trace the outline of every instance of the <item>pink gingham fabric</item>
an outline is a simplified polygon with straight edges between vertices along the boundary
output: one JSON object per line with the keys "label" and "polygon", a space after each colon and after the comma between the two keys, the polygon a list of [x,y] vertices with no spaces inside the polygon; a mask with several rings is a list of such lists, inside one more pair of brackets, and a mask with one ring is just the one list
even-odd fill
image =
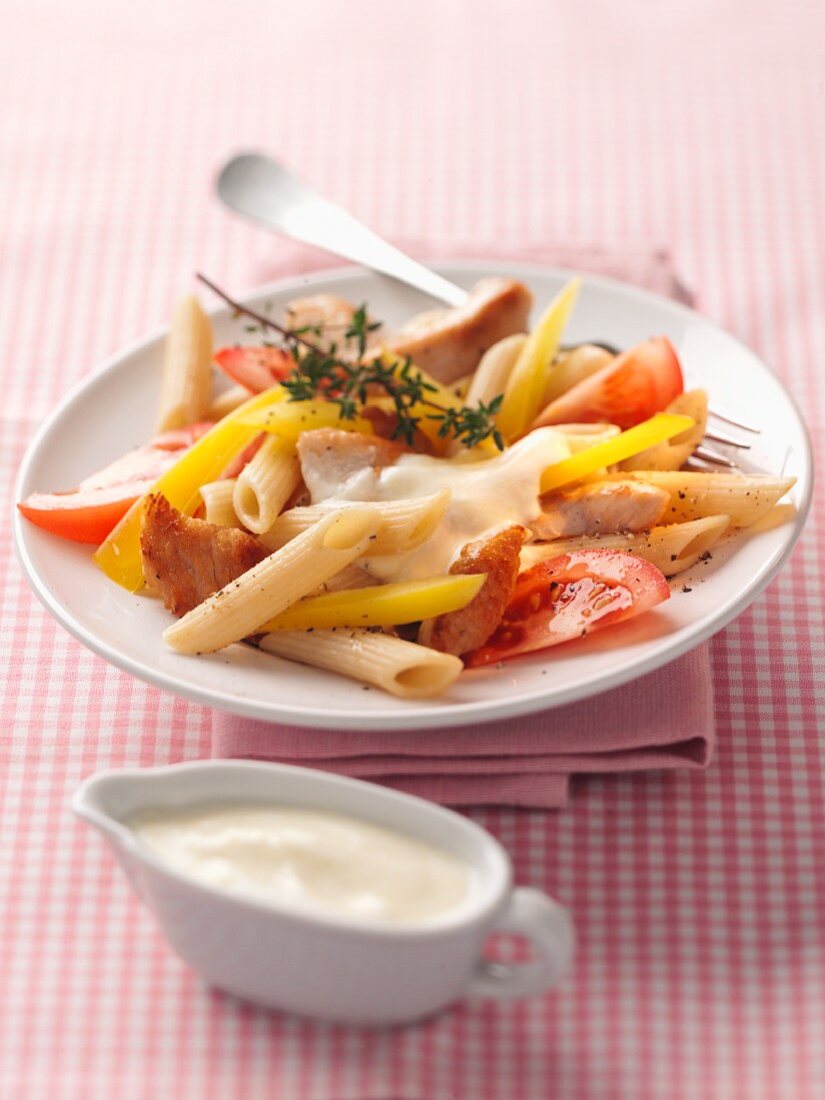
{"label": "pink gingham fabric", "polygon": [[[551,5],[534,0],[419,0],[415,3],[196,3],[5,0],[0,38],[0,323],[2,514],[9,517],[11,481],[28,438],[61,394],[103,357],[164,318],[196,266],[236,289],[262,282],[278,254],[278,241],[228,216],[211,200],[207,184],[222,156],[241,147],[267,146],[388,236],[440,242],[511,243],[514,256],[535,242],[666,242],[706,313],[749,342],[775,367],[805,411],[819,456],[825,423],[825,85],[825,11],[820,3],[716,0]],[[167,948],[97,837],[70,819],[68,798],[84,775],[109,765],[146,765],[208,755],[214,719],[210,712],[132,681],[84,650],[53,624],[28,593],[6,536],[0,542],[0,907],[0,1096],[41,1100],[267,1098],[290,1100],[547,1100],[559,1098],[817,1098],[825,1094],[825,795],[820,735],[825,728],[824,515],[818,500],[806,534],[785,570],[750,610],[712,641],[718,756],[708,771],[577,779],[569,808],[559,813],[502,809],[473,812],[510,849],[518,881],[547,889],[571,907],[580,932],[576,969],[557,992],[524,1004],[466,1004],[415,1028],[370,1032],[280,1018],[207,990]]]}

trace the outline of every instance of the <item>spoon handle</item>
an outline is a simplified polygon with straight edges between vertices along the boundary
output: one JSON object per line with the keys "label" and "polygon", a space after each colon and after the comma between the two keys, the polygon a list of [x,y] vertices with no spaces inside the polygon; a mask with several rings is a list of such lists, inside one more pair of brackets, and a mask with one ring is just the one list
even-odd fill
{"label": "spoon handle", "polygon": [[226,164],[217,180],[217,192],[221,199],[234,210],[288,237],[326,250],[402,281],[452,306],[462,305],[468,296],[466,291],[412,259],[380,237],[343,209],[320,196],[299,179],[276,162],[260,154],[250,153],[235,157]]}

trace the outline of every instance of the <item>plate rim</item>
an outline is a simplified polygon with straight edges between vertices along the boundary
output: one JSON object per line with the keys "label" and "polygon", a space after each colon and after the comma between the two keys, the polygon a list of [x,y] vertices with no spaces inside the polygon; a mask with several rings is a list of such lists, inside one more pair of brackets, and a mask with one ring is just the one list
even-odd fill
{"label": "plate rim", "polygon": [[[599,676],[597,688],[591,682],[555,689],[550,700],[540,691],[522,697],[454,704],[455,709],[434,699],[406,712],[353,710],[329,715],[315,707],[265,702],[187,682],[123,653],[97,635],[62,607],[38,572],[26,542],[25,528],[16,505],[44,440],[87,389],[121,363],[161,339],[170,329],[166,323],[125,344],[82,377],[44,418],[27,445],[14,482],[12,534],[20,567],[36,596],[57,622],[82,644],[109,663],[143,681],[201,705],[261,721],[319,729],[408,730],[459,727],[536,714],[595,697],[670,664],[726,627],[760,596],[793,552],[810,513],[815,473],[811,437],[796,400],[760,355],[734,334],[688,305],[635,284],[608,276],[521,260],[440,259],[427,265],[436,270],[463,271],[470,275],[520,273],[564,279],[581,274],[589,284],[630,295],[709,327],[753,358],[767,379],[781,391],[797,422],[807,484],[788,538],[763,565],[760,577],[736,601],[690,630],[687,636],[640,660],[630,657]],[[240,302],[332,280],[346,282],[367,276],[395,280],[357,265],[345,265],[288,275],[235,295]],[[231,306],[217,305],[206,310],[211,318],[231,315]]]}

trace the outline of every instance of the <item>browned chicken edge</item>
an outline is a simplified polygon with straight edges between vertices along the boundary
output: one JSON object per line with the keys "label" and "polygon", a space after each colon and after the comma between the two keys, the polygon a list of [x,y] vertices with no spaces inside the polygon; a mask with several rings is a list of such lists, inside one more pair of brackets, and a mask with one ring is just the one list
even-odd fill
{"label": "browned chicken edge", "polygon": [[144,577],[148,589],[161,597],[166,608],[176,616],[183,615],[246,572],[270,553],[254,536],[234,528],[222,527],[189,517],[178,511],[159,493],[148,496],[144,511],[140,539]]}
{"label": "browned chicken edge", "polygon": [[450,568],[450,574],[472,574],[485,573],[487,578],[478,594],[465,608],[422,622],[417,641],[442,652],[461,656],[484,644],[499,625],[506,607],[513,593],[520,568],[520,551],[528,533],[522,526],[512,526],[485,540],[467,544],[462,550],[458,559]]}

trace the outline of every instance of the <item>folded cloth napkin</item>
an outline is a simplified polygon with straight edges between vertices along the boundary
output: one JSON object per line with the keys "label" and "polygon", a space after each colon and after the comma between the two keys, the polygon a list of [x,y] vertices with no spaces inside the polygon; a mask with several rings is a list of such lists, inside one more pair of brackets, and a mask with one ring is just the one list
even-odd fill
{"label": "folded cloth napkin", "polygon": [[571,773],[608,773],[650,769],[701,768],[709,763],[713,745],[713,696],[707,645],[701,647],[662,669],[590,699],[526,717],[500,720],[485,725],[410,731],[313,730],[287,725],[276,725],[221,713],[215,713],[212,747],[214,756],[271,759],[376,781],[439,802],[457,805],[490,804],[556,808],[566,803]]}
{"label": "folded cloth napkin", "polygon": [[[320,768],[334,773],[368,779],[448,805],[492,804],[556,809],[567,802],[570,774],[626,772],[634,770],[706,767],[711,757],[714,739],[713,694],[708,647],[704,646],[661,669],[624,686],[586,700],[527,717],[502,720],[479,726],[410,731],[318,730],[271,724],[215,712],[211,752],[218,757],[252,757]],[[562,249],[518,248],[520,258],[623,278],[686,302],[691,299],[663,251],[634,247],[612,250],[572,246]],[[265,272],[269,277],[318,269],[329,264],[319,253],[286,245],[278,267]],[[453,245],[451,256],[495,255],[490,248]],[[439,251],[406,241],[408,252],[433,257]]]}

